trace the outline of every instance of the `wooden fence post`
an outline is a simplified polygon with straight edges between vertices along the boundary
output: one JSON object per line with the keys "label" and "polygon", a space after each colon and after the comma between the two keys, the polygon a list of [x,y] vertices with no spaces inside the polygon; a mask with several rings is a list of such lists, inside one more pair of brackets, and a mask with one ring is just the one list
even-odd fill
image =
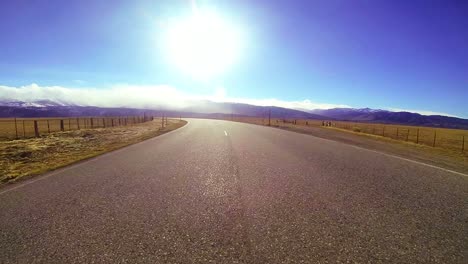
{"label": "wooden fence post", "polygon": [[24,119],[22,123],[23,125],[23,138],[25,138],[25,121]]}
{"label": "wooden fence post", "polygon": [[80,130],[79,118],[76,119],[77,123],[77,129]]}
{"label": "wooden fence post", "polygon": [[111,126],[114,127],[114,120],[115,119],[111,118]]}
{"label": "wooden fence post", "polygon": [[37,120],[34,120],[34,125],[35,137],[39,137],[40,136],[39,133],[38,125]]}
{"label": "wooden fence post", "polygon": [[50,135],[50,124],[48,119],[47,122],[48,132]]}
{"label": "wooden fence post", "polygon": [[93,122],[93,118],[90,118],[90,123],[92,129],[94,125]]}
{"label": "wooden fence post", "polygon": [[399,128],[397,127],[396,139],[398,140],[399,138]]}
{"label": "wooden fence post", "polygon": [[71,130],[71,119],[70,118],[68,119],[69,131]]}
{"label": "wooden fence post", "polygon": [[418,127],[417,132],[416,144],[419,144],[419,129]]}
{"label": "wooden fence post", "polygon": [[385,137],[385,125],[383,128],[382,136]]}
{"label": "wooden fence post", "polygon": [[60,130],[63,131],[64,131],[64,120],[60,120]]}
{"label": "wooden fence post", "polygon": [[15,125],[16,139],[18,139],[18,133],[17,124],[17,120],[18,119],[14,118]]}
{"label": "wooden fence post", "polygon": [[436,130],[434,130],[434,136],[433,143],[433,147],[435,147],[436,141]]}
{"label": "wooden fence post", "polygon": [[406,129],[408,130],[406,136],[406,140],[407,142],[409,137],[410,131],[410,129]]}

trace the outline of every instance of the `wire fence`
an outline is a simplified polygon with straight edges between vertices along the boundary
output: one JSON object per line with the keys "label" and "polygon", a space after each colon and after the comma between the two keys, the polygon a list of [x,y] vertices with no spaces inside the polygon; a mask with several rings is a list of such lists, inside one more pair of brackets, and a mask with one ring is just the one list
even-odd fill
{"label": "wire fence", "polygon": [[153,116],[127,116],[125,117],[84,117],[62,118],[0,118],[0,139],[16,139],[38,137],[44,134],[47,134],[55,132],[76,130],[112,127],[131,125],[154,120]]}
{"label": "wire fence", "polygon": [[440,128],[412,126],[384,124],[362,123],[356,122],[336,121],[301,119],[283,119],[263,117],[264,118],[244,117],[231,117],[230,120],[261,125],[281,127],[307,126],[310,127],[332,127],[349,131],[383,137],[401,141],[410,142],[417,144],[458,151],[467,152],[468,148],[468,130]]}
{"label": "wire fence", "polygon": [[412,126],[395,125],[375,124],[350,122],[323,121],[322,125],[326,126],[326,125],[355,132],[390,138],[396,140],[404,141],[434,147],[439,147],[448,149],[465,151],[468,146],[467,139],[468,141],[468,130],[424,127]]}

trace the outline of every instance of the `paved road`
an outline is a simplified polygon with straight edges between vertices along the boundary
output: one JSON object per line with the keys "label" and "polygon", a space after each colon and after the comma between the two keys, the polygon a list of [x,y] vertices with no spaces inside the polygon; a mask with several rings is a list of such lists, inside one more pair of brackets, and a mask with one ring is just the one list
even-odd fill
{"label": "paved road", "polygon": [[336,142],[272,128],[222,121],[192,119],[185,127],[170,133],[23,183],[0,189],[0,262],[7,263],[224,263],[330,263],[345,262],[368,263],[466,263],[468,256],[468,177],[418,164]]}

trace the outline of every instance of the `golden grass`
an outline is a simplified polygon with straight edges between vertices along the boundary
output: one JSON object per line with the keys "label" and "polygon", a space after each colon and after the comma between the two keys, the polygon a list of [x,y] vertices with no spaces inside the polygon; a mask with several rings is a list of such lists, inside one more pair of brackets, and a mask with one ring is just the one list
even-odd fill
{"label": "golden grass", "polygon": [[85,129],[51,133],[38,138],[32,138],[16,140],[0,141],[0,182],[10,182],[26,176],[41,174],[47,171],[59,168],[81,160],[85,159],[154,137],[183,126],[186,122],[182,120],[177,120],[169,119],[167,127],[161,128],[161,120],[156,120],[130,126],[126,126],[92,129]]}
{"label": "golden grass", "polygon": [[[333,122],[334,126],[338,128],[349,130],[360,133],[370,134],[380,136],[391,138],[397,140],[404,141],[435,147],[454,150],[460,150],[464,149],[468,151],[468,130],[437,128],[397,125],[372,124],[351,122]],[[463,148],[463,142],[465,146]]]}
{"label": "golden grass", "polygon": [[47,134],[53,132],[57,132],[61,131],[61,120],[63,120],[63,125],[64,131],[76,130],[85,128],[99,128],[112,127],[126,125],[131,125],[141,123],[144,121],[144,117],[138,116],[134,117],[75,117],[71,118],[67,117],[47,118],[0,118],[0,140],[5,140],[19,138],[29,138],[35,136],[34,121],[37,121],[39,133],[41,135]]}
{"label": "golden grass", "polygon": [[[322,127],[322,120],[289,120],[271,119],[271,126],[277,127],[296,132],[310,134],[316,136],[376,150],[446,168],[464,173],[468,173],[468,136],[468,130],[446,129],[409,126],[375,124],[348,122],[342,122],[336,123],[337,127]],[[268,118],[236,117],[229,120],[260,125],[268,125]],[[463,153],[461,150],[461,138],[465,135],[465,149]],[[434,131],[436,131],[436,145],[432,148]],[[418,128],[419,130],[419,144],[416,143]],[[385,138],[381,135],[385,125]],[[396,136],[398,127],[398,137]]]}
{"label": "golden grass", "polygon": [[[332,121],[332,127],[338,128],[344,130],[394,139],[397,140],[446,149],[453,150],[464,151],[468,152],[468,130],[424,127],[416,126],[395,125],[349,122],[338,122]],[[286,120],[278,119],[271,119],[271,125],[274,126],[286,127],[301,126],[322,126],[322,120],[294,120],[290,119]],[[268,118],[237,117],[232,120],[235,121],[263,125],[268,125]]]}

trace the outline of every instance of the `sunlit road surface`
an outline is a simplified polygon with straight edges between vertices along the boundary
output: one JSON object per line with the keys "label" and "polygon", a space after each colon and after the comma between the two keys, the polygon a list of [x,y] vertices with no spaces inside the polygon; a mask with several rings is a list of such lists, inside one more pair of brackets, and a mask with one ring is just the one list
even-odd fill
{"label": "sunlit road surface", "polygon": [[468,245],[468,177],[344,144],[272,128],[224,121],[190,119],[188,125],[173,132],[52,173],[0,189],[0,263],[209,263],[330,263],[345,262],[370,263],[467,263]]}

